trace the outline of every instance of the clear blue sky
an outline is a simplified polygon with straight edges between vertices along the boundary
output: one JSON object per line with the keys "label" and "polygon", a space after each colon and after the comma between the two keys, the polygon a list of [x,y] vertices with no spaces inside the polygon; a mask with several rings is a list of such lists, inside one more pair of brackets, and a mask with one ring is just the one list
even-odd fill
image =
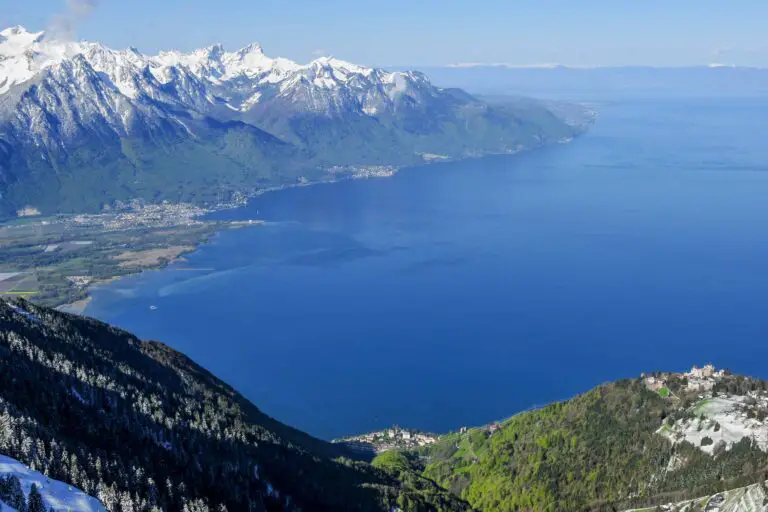
{"label": "clear blue sky", "polygon": [[[368,65],[440,65],[463,62],[502,62],[515,64],[560,63],[574,65],[687,65],[717,62],[768,67],[768,0],[388,0],[375,2],[344,0],[216,0],[99,0],[97,8],[77,25],[78,36],[118,47],[134,46],[148,52],[169,48],[192,49],[219,41],[232,50],[254,40],[261,43],[267,53],[307,61],[320,52]],[[21,24],[36,30],[44,29],[56,14],[67,11],[67,0],[0,0],[0,26]]]}

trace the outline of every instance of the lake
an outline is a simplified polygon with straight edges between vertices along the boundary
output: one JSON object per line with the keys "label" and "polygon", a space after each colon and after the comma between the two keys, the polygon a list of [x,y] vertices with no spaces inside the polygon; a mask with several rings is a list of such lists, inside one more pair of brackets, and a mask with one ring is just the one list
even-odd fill
{"label": "lake", "polygon": [[161,340],[185,353],[242,392],[266,413],[324,439],[397,425],[439,432],[501,419],[529,407],[572,396],[602,382],[656,370],[682,370],[709,362],[738,372],[768,378],[768,144],[765,135],[768,101],[724,100],[614,102],[598,107],[602,115],[588,134],[570,143],[517,155],[432,165],[404,170],[392,178],[351,181],[264,194],[244,208],[213,214],[216,219],[265,219],[267,225],[223,232],[182,262],[100,287],[86,313],[138,333],[141,338]]}

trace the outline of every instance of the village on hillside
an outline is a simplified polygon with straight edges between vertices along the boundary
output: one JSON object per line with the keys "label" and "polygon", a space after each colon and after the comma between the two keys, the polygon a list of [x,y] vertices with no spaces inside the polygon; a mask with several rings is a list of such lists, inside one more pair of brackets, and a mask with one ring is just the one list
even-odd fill
{"label": "village on hillside", "polygon": [[680,411],[673,417],[667,418],[657,432],[676,444],[687,442],[712,456],[729,450],[736,444],[746,439],[763,451],[768,451],[768,390],[737,376],[732,376],[727,370],[717,370],[713,365],[709,364],[701,368],[695,366],[687,373],[661,373],[641,376],[647,388],[663,398],[680,402]]}
{"label": "village on hillside", "polygon": [[351,448],[361,451],[380,453],[394,449],[412,449],[435,443],[440,437],[435,434],[425,433],[417,430],[409,429],[405,429],[398,426],[394,426],[385,430],[333,440],[334,443],[341,443],[345,444]]}
{"label": "village on hillside", "polygon": [[725,370],[717,370],[712,364],[708,364],[701,368],[694,366],[688,373],[664,373],[649,375],[642,375],[645,384],[648,389],[655,392],[659,392],[664,397],[668,396],[669,392],[668,381],[672,378],[682,379],[686,384],[686,390],[692,392],[702,392],[711,391],[719,380],[729,373]]}

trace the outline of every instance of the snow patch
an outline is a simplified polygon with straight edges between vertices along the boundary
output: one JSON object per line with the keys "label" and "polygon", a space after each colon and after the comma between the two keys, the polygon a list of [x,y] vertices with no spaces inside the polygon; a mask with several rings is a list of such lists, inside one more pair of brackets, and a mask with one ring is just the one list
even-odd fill
{"label": "snow patch", "polygon": [[670,426],[665,424],[657,431],[675,443],[686,441],[711,455],[719,444],[724,445],[726,451],[746,437],[750,439],[763,451],[768,451],[768,423],[749,416],[750,412],[757,408],[765,409],[768,405],[768,398],[762,395],[753,394],[748,396],[725,395],[701,400],[689,409],[694,417],[681,419]]}
{"label": "snow patch", "polygon": [[239,110],[243,111],[247,111],[255,105],[258,104],[262,96],[261,92],[258,91],[255,93],[244,102]]}
{"label": "snow patch", "polygon": [[[18,461],[0,454],[0,475],[5,476],[12,475],[18,477],[25,495],[29,494],[32,484],[36,485],[42,496],[48,508],[73,512],[106,512],[105,508],[98,500],[67,484],[59,481],[50,479],[38,472],[32,470]],[[12,509],[6,507],[3,511]]]}
{"label": "snow patch", "polygon": [[36,315],[30,312],[24,310],[12,303],[6,302],[7,305],[16,313],[35,323],[39,324],[43,324],[43,321]]}
{"label": "snow patch", "polygon": [[88,401],[73,387],[71,387],[71,393],[80,403],[84,404],[88,404]]}

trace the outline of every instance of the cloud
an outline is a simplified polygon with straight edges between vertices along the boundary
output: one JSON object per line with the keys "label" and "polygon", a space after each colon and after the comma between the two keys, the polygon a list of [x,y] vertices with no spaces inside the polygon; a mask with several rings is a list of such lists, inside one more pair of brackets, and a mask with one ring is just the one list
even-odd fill
{"label": "cloud", "polygon": [[313,56],[318,57],[326,56],[330,53],[323,49],[316,49],[311,52],[311,53]]}
{"label": "cloud", "polygon": [[69,9],[69,12],[81,18],[84,18],[88,16],[98,7],[99,1],[97,0],[67,0],[67,5]]}
{"label": "cloud", "polygon": [[92,14],[99,4],[99,0],[66,0],[66,4],[67,8],[65,12],[54,15],[48,27],[48,33],[53,39],[72,40],[77,36],[77,29],[80,23]]}

